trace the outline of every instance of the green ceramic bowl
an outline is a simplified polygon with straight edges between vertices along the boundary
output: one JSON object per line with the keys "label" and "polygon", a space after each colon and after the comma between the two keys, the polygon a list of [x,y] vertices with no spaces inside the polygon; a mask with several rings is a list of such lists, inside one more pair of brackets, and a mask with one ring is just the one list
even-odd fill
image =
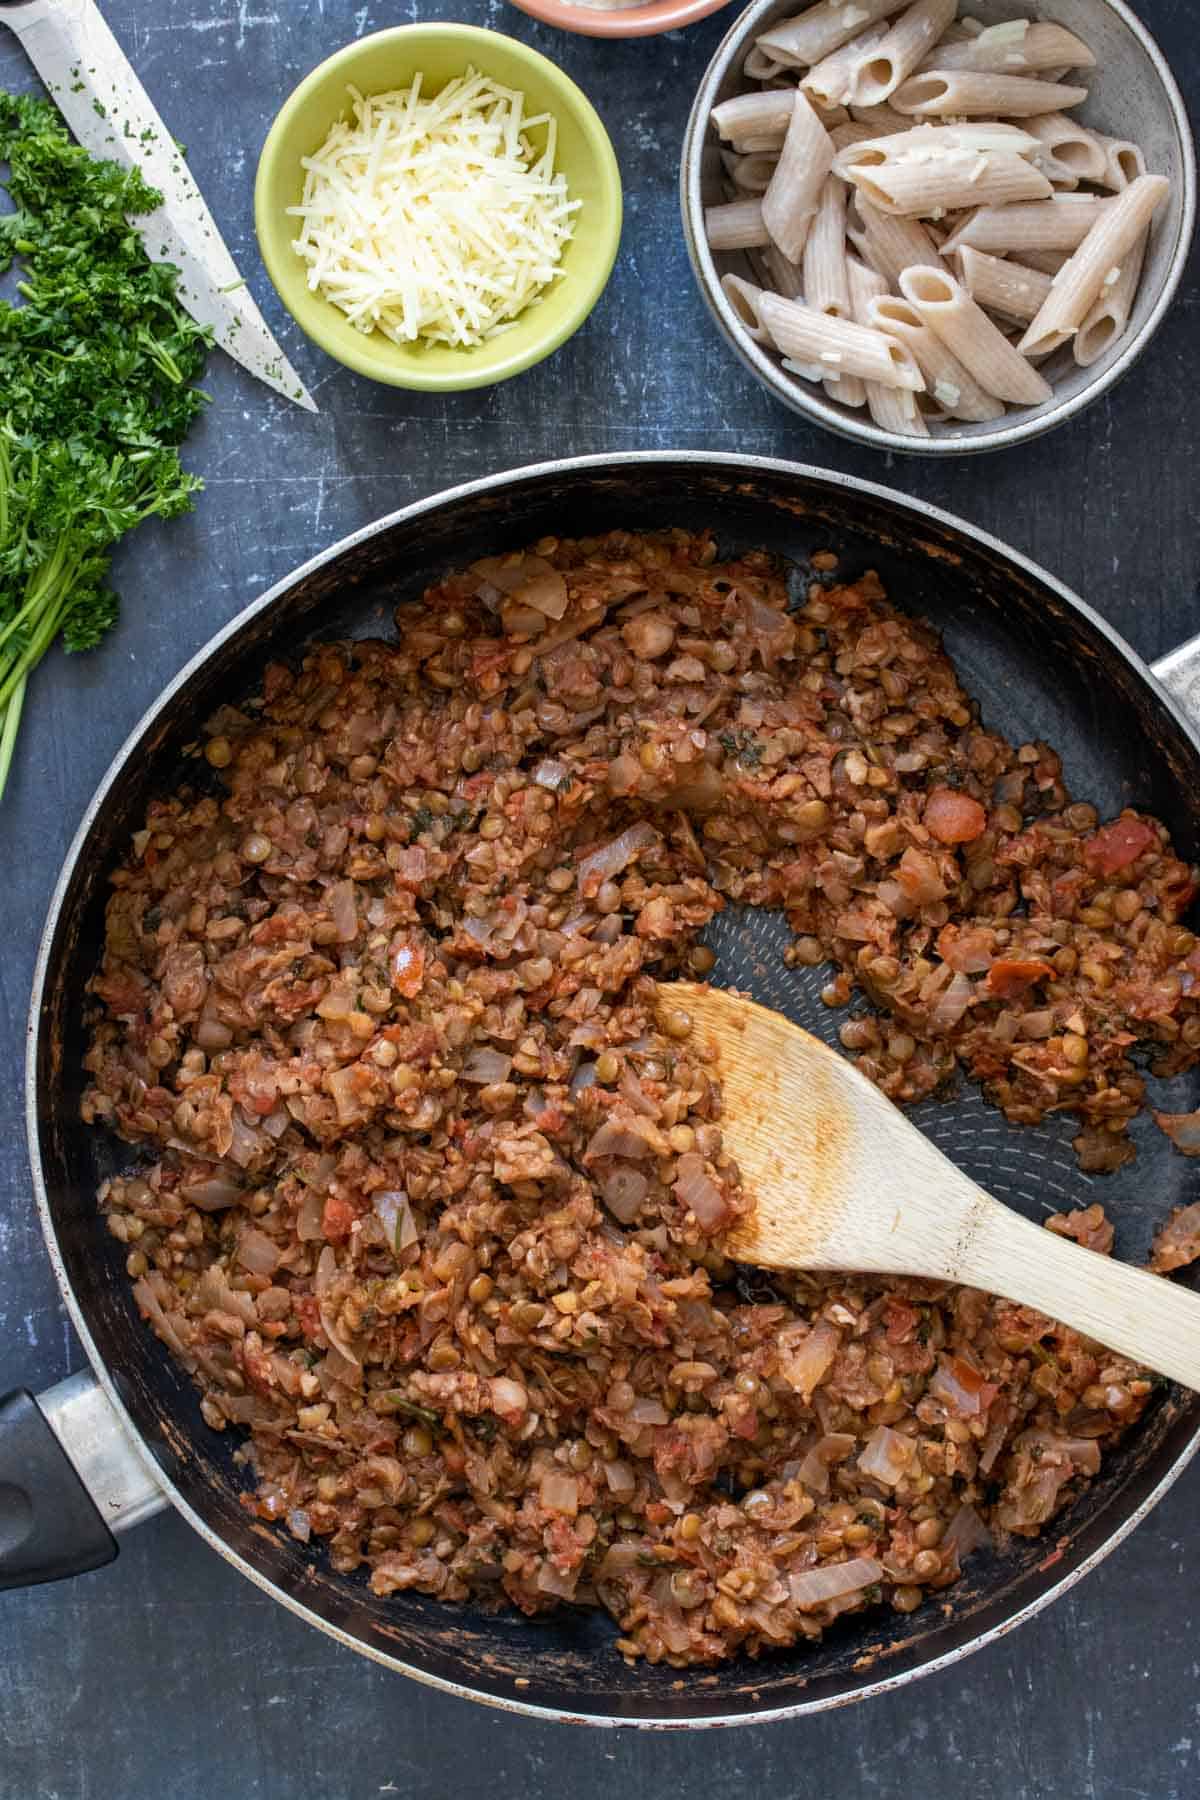
{"label": "green ceramic bowl", "polygon": [[[281,300],[305,332],[327,353],[349,367],[382,383],[431,391],[468,389],[502,381],[527,369],[557,349],[585,320],[603,291],[616,256],[622,220],[621,179],[612,146],[599,117],[581,90],[549,59],[508,36],[462,24],[428,23],[391,28],[348,45],[314,69],[289,96],[271,127],[260,156],[255,187],[256,230],[264,263]],[[305,266],[290,247],[298,224],[285,210],[300,201],[303,183],[302,157],[318,150],[334,121],[349,110],[348,84],[370,94],[407,86],[420,70],[425,93],[435,92],[470,65],[525,94],[529,113],[551,112],[557,124],[557,166],[565,174],[571,196],[583,201],[561,263],[564,273],[507,331],[479,347],[465,348],[396,344],[379,331],[364,335],[331,303],[308,289]]]}

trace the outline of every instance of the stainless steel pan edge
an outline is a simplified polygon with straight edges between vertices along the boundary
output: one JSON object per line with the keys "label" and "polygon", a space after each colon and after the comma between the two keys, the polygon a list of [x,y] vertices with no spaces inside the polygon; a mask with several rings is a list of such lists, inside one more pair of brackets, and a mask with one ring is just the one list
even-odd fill
{"label": "stainless steel pan edge", "polygon": [[37,1039],[55,931],[76,860],[106,799],[147,734],[170,710],[176,697],[220,647],[318,571],[397,523],[415,521],[452,502],[493,495],[518,482],[558,475],[681,462],[728,476],[731,482],[763,474],[820,482],[831,489],[876,498],[961,534],[1054,591],[1157,691],[1166,710],[1200,753],[1200,635],[1149,668],[1094,609],[1036,563],[959,517],[877,484],[832,471],[770,458],[664,450],[633,453],[618,459],[595,455],[531,465],[449,488],[386,516],[337,542],[274,584],[210,639],[146,711],[111,763],[78,827],[53,894],[36,961],[26,1047],[26,1122],[35,1197],[49,1256],[67,1309],[93,1370],[69,1377],[41,1397],[42,1408],[113,1530],[121,1531],[171,1503],[213,1549],[276,1601],[348,1648],[443,1692],[544,1721],[675,1730],[795,1718],[892,1691],[919,1676],[951,1666],[967,1654],[993,1643],[1061,1597],[1123,1542],[1168,1490],[1200,1448],[1200,1428],[1177,1450],[1167,1471],[1094,1550],[1006,1618],[942,1654],[839,1695],[804,1698],[755,1713],[716,1714],[698,1719],[583,1715],[481,1690],[438,1675],[361,1641],[324,1618],[259,1571],[219,1536],[166,1477],[124,1405],[73,1290],[59,1249],[38,1149]]}

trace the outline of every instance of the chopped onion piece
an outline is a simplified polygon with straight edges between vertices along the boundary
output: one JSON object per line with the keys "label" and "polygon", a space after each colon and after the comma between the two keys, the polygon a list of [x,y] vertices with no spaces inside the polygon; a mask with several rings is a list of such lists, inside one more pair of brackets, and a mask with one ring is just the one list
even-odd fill
{"label": "chopped onion piece", "polygon": [[857,1465],[862,1473],[888,1486],[894,1487],[906,1474],[912,1462],[915,1448],[913,1440],[881,1424],[872,1434],[859,1457]]}
{"label": "chopped onion piece", "polygon": [[845,1562],[811,1569],[788,1575],[788,1582],[792,1604],[801,1610],[813,1610],[829,1600],[860,1591],[880,1581],[884,1572],[880,1563],[871,1557],[858,1557]]}

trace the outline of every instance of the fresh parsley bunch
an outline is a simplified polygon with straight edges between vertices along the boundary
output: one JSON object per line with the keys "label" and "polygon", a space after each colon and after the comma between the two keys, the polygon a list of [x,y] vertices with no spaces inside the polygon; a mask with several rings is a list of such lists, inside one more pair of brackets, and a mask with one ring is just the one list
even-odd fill
{"label": "fresh parsley bunch", "polygon": [[0,303],[0,795],[10,768],[28,677],[58,635],[69,652],[94,648],[118,617],[118,599],[106,584],[112,548],[122,536],[150,515],[170,517],[188,510],[201,482],[182,468],[177,449],[206,399],[192,384],[203,369],[210,336],[177,305],[175,269],[150,261],[129,218],[152,211],[162,199],[139,174],[94,158],[71,139],[49,100],[0,92],[0,163],[10,163],[8,189],[17,211],[0,215],[0,275],[18,263],[18,304]]}

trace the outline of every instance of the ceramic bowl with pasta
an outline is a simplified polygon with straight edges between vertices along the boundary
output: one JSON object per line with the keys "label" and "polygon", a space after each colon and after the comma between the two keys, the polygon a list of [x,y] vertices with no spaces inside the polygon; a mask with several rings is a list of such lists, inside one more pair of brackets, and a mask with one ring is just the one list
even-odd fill
{"label": "ceramic bowl with pasta", "polygon": [[1196,158],[1180,93],[1157,46],[1121,0],[1049,0],[1036,10],[1023,0],[898,0],[756,0],[720,46],[697,96],[683,147],[682,201],[689,252],[702,292],[735,352],[779,400],[841,433],[886,449],[956,454],[1015,444],[1072,417],[1130,368],[1166,313],[1185,265],[1195,220]]}

